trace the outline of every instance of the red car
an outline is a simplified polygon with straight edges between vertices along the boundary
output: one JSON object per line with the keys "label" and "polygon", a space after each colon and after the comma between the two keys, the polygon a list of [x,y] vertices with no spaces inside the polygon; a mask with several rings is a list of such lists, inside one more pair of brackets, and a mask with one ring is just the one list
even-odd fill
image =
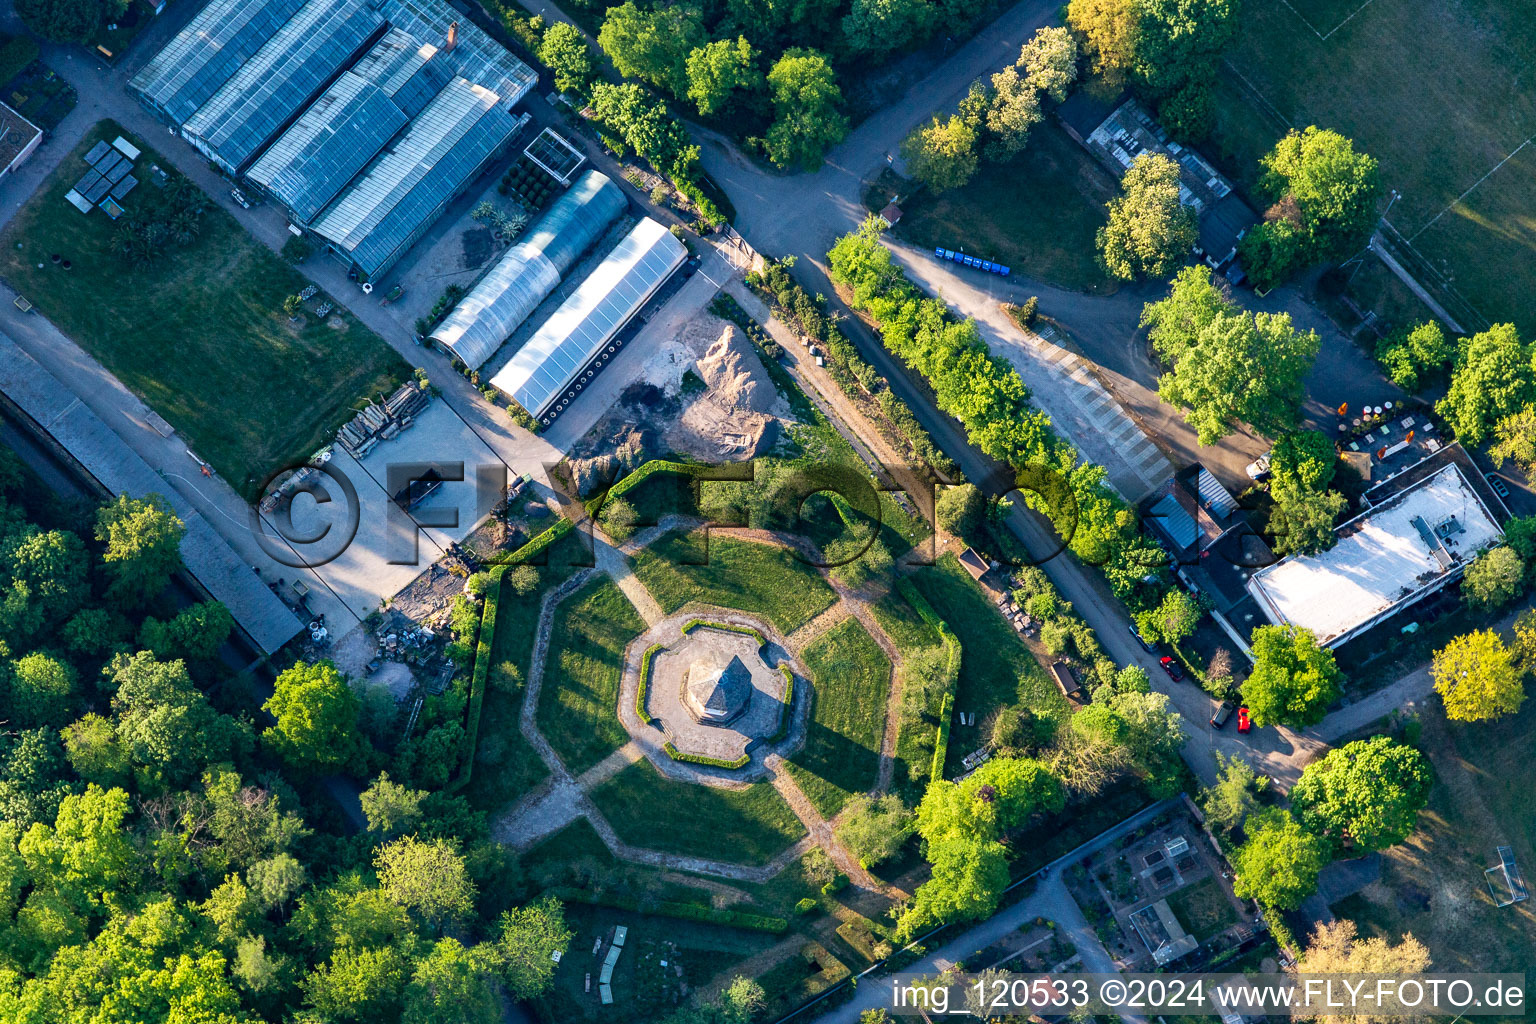
{"label": "red car", "polygon": [[1249,715],[1249,709],[1245,706],[1238,708],[1237,717],[1237,728],[1239,733],[1248,733],[1251,729],[1251,721]]}
{"label": "red car", "polygon": [[1171,680],[1178,682],[1183,680],[1182,673],[1174,659],[1168,656],[1163,656],[1158,660],[1161,666]]}

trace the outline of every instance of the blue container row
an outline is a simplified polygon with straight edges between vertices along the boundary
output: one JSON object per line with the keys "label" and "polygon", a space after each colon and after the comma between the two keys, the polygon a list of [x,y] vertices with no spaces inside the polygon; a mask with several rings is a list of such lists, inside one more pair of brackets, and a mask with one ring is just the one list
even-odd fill
{"label": "blue container row", "polygon": [[1002,276],[1009,276],[1010,268],[1004,265],[976,258],[963,253],[937,247],[934,251],[937,258],[958,263]]}

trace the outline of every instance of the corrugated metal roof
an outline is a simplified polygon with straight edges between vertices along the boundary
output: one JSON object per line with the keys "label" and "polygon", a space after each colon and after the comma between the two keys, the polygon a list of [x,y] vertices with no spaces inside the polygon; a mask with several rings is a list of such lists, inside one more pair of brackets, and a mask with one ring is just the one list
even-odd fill
{"label": "corrugated metal roof", "polygon": [[530,338],[507,365],[490,380],[492,385],[512,397],[535,417],[541,417],[568,393],[576,377],[687,257],[687,249],[658,222],[646,217],[624,238]]}
{"label": "corrugated metal roof", "polygon": [[296,115],[328,81],[335,77],[383,25],[382,16],[365,0],[310,0],[183,125],[184,133],[202,140],[228,167],[240,169],[270,141],[281,126]]}
{"label": "corrugated metal roof", "polygon": [[376,85],[349,71],[344,73],[253,165],[247,175],[287,207],[297,223],[309,224],[325,207],[407,123],[407,118]]}
{"label": "corrugated metal roof", "polygon": [[188,23],[130,82],[131,86],[178,123],[185,122],[202,106],[303,6],[303,0],[213,0]]}
{"label": "corrugated metal roof", "polygon": [[509,249],[431,335],[473,370],[483,364],[551,292],[574,263],[626,209],[627,202],[621,190],[605,175],[591,169],[574,183],[533,226],[523,240]]}
{"label": "corrugated metal roof", "polygon": [[463,79],[455,79],[420,115],[386,152],[376,158],[360,178],[322,214],[313,229],[349,255],[370,276],[389,266],[425,221],[432,220],[499,147],[515,133],[521,122],[507,111],[495,94]]}

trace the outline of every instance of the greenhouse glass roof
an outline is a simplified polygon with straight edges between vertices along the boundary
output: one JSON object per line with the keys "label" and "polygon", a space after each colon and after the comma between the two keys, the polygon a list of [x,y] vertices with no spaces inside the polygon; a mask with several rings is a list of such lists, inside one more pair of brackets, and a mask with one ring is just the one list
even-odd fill
{"label": "greenhouse glass roof", "polygon": [[387,151],[376,157],[355,184],[338,198],[314,224],[314,231],[344,251],[370,276],[382,272],[415,240],[422,225],[435,217],[449,200],[519,128],[522,121],[507,111],[496,95],[461,78],[444,89]]}
{"label": "greenhouse glass roof", "polygon": [[384,23],[367,0],[310,0],[219,88],[212,98],[184,122],[183,132],[204,142],[216,157],[230,168],[240,169],[252,159],[295,114],[347,65]]}
{"label": "greenhouse glass roof", "polygon": [[380,11],[391,26],[419,40],[443,47],[451,24],[458,22],[456,46],[441,55],[450,60],[453,73],[494,92],[502,98],[505,106],[512,106],[537,83],[537,74],[443,0],[380,0]]}
{"label": "greenhouse glass roof", "polygon": [[594,170],[583,175],[534,224],[524,239],[509,249],[431,335],[471,369],[481,366],[551,292],[576,261],[626,209],[627,202],[621,190],[606,176]]}
{"label": "greenhouse glass roof", "polygon": [[247,175],[288,208],[297,223],[308,224],[408,122],[407,116],[394,105],[380,88],[351,72],[347,72],[254,163]]}
{"label": "greenhouse glass roof", "polygon": [[259,51],[304,4],[304,0],[214,0],[201,10],[131,81],[130,86],[179,124],[186,121],[229,81],[230,77]]}
{"label": "greenhouse glass roof", "polygon": [[617,245],[490,382],[494,387],[509,395],[535,417],[541,417],[563,398],[579,375],[687,257],[687,249],[657,221],[645,217]]}

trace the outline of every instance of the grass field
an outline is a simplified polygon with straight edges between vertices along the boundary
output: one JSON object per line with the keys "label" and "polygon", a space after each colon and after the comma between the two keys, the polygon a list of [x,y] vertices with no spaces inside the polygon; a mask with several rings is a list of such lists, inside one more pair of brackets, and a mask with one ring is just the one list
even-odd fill
{"label": "grass field", "polygon": [[1435,701],[1422,713],[1423,731],[1420,745],[1431,760],[1437,776],[1428,806],[1407,842],[1383,852],[1382,879],[1334,906],[1336,915],[1356,921],[1363,935],[1387,935],[1393,940],[1410,930],[1428,948],[1435,971],[1529,971],[1536,962],[1536,918],[1528,902],[1501,909],[1494,907],[1482,871],[1498,863],[1495,846],[1510,845],[1528,881],[1536,864],[1536,759],[1532,759],[1532,734],[1536,727],[1536,701],[1528,701],[1520,714],[1495,723],[1448,724]]}
{"label": "grass field", "polygon": [[648,760],[642,760],[618,773],[591,792],[591,799],[625,843],[658,851],[749,864],[762,864],[806,834],[802,823],[768,782],[754,783],[744,790],[731,790],[674,781],[661,775]]}
{"label": "grass field", "polygon": [[538,709],[538,727],[573,775],[579,775],[629,740],[617,717],[617,702],[625,645],[645,629],[645,624],[630,602],[612,581],[602,576],[562,602],[554,614]]}
{"label": "grass field", "polygon": [[815,570],[779,548],[757,543],[733,540],[717,535],[711,536],[706,547],[703,532],[687,533],[673,530],[639,553],[635,561],[635,573],[665,611],[671,613],[692,600],[764,616],[786,635],[832,605],[836,595]]}
{"label": "grass field", "polygon": [[[912,686],[903,685],[903,706],[897,740],[892,788],[910,804],[921,798],[929,778],[938,721],[942,701],[937,687],[923,687],[915,680]],[[896,590],[870,605],[876,620],[899,649],[905,662],[901,671],[909,673],[922,671],[934,663],[928,654],[942,652],[941,637]]]}
{"label": "grass field", "polygon": [[1219,880],[1209,877],[1199,882],[1181,889],[1168,898],[1169,906],[1188,932],[1202,942],[1238,922],[1238,918]]}
{"label": "grass field", "polygon": [[977,727],[952,726],[948,758],[954,763],[987,740],[990,716],[1001,707],[1023,703],[1037,715],[1061,719],[1070,711],[1065,699],[1045,674],[1029,650],[951,554],[946,554],[932,567],[913,573],[914,583],[962,643],[963,653],[955,710],[977,714]]}
{"label": "grass field", "polygon": [[788,762],[791,775],[822,816],[832,818],[852,794],[869,790],[876,783],[892,666],[884,652],[856,618],[843,620],[807,646],[801,655],[813,682],[813,701],[805,746]]}
{"label": "grass field", "polygon": [[1093,293],[1107,293],[1116,289],[1097,261],[1095,233],[1106,221],[1104,205],[1117,191],[1117,182],[1050,118],[1032,129],[1026,149],[1006,164],[985,164],[967,186],[940,194],[924,192],[902,201],[903,216],[893,233],[923,248],[963,248],[968,253],[1007,264],[1012,271],[1065,287]]}
{"label": "grass field", "polygon": [[[0,241],[0,276],[182,433],[187,444],[245,497],[253,498],[267,475],[277,468],[308,459],[350,415],[355,402],[387,390],[410,369],[380,338],[340,307],[325,324],[306,312],[303,327],[293,328],[280,308],[285,297],[303,289],[306,280],[214,204],[201,216],[199,236],[185,247],[174,247],[154,262],[129,264],[109,249],[115,226],[100,210],[84,216],[63,200],[85,167],[79,156],[98,140],[128,133],[106,120],[93,128],[12,220]],[[123,200],[128,214],[157,198],[156,186],[148,180]],[[143,152],[139,167],[169,163],[136,138]],[[73,264],[67,271],[50,260],[55,253]]]}
{"label": "grass field", "polygon": [[[1396,0],[1366,5],[1357,0],[1290,0],[1302,17],[1281,3],[1246,5],[1217,95],[1216,143],[1225,164],[1249,185],[1258,172],[1256,160],[1290,124],[1336,128],[1380,160],[1384,185],[1402,192],[1389,217],[1429,260],[1441,267],[1458,290],[1492,321],[1513,320],[1527,332],[1536,327],[1536,311],[1527,299],[1536,287],[1536,155],[1531,145],[1479,184],[1480,180],[1536,132],[1536,83],[1528,71],[1536,60],[1536,22],[1524,0]],[[1462,203],[1457,198],[1477,185]]]}

